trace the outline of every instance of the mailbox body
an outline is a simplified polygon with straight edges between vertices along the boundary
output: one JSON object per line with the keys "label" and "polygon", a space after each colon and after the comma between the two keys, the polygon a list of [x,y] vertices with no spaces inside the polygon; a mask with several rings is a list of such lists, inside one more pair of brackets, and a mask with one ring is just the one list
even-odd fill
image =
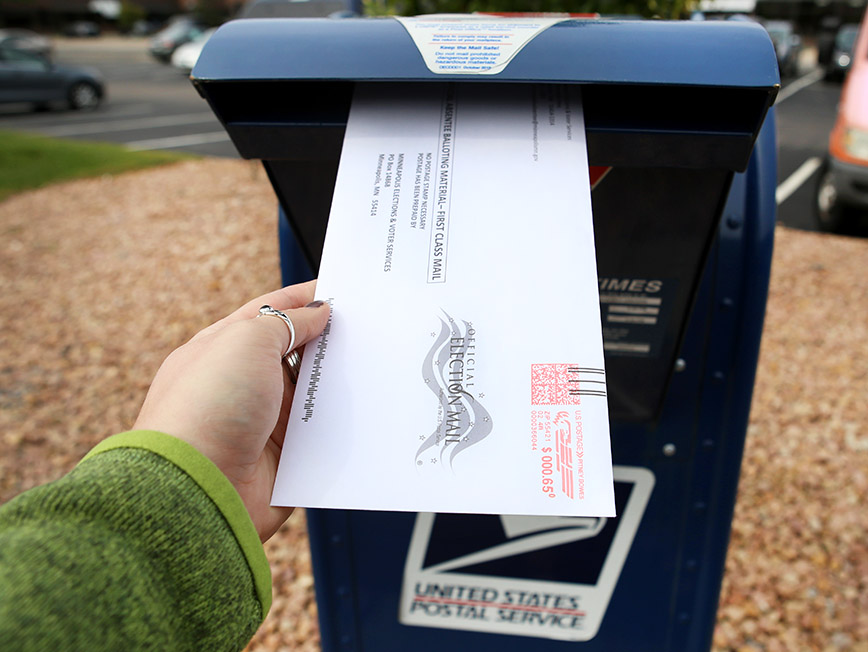
{"label": "mailbox body", "polygon": [[[309,523],[324,650],[467,650],[496,643],[499,649],[706,650],[710,644],[738,479],[766,299],[774,223],[775,143],[772,104],[779,85],[774,51],[764,30],[757,25],[570,20],[539,33],[497,76],[437,75],[428,70],[403,26],[391,19],[243,21],[226,25],[209,42],[193,73],[194,83],[214,109],[244,157],[262,159],[280,201],[280,236],[284,280],[290,284],[316,275],[347,117],[355,84],[403,82],[410,94],[419,84],[562,83],[581,84],[590,163],[599,179],[592,192],[619,517],[587,524],[588,534],[562,545],[546,544],[561,527],[538,528],[521,554],[505,554],[505,523],[494,516],[311,510]],[[635,324],[608,321],[612,306],[651,305],[658,309],[653,323]],[[404,624],[407,608],[431,611],[426,626]],[[482,608],[488,625],[472,630]]]}

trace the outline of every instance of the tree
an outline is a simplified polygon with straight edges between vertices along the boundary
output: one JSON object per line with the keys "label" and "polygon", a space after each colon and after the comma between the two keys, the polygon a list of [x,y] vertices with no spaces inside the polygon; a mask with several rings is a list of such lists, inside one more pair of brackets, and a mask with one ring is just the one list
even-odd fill
{"label": "tree", "polygon": [[118,28],[121,32],[126,33],[131,31],[136,22],[145,18],[146,14],[145,10],[138,5],[125,0],[122,4],[118,18]]}
{"label": "tree", "polygon": [[556,12],[579,13],[599,13],[605,15],[630,15],[646,17],[677,18],[685,17],[696,4],[696,0],[364,0],[365,12],[369,15],[405,15],[409,16],[434,13],[509,12]]}

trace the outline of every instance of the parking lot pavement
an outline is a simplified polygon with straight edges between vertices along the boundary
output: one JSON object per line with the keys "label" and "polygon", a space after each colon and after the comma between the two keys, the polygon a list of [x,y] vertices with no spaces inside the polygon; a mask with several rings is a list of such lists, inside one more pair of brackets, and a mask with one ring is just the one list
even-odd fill
{"label": "parking lot pavement", "polygon": [[[56,38],[57,61],[92,66],[102,71],[108,86],[108,98],[98,110],[91,112],[53,111],[36,113],[28,106],[0,106],[0,128],[36,132],[58,137],[116,142],[140,149],[169,149],[213,156],[236,158],[237,153],[227,134],[206,103],[196,92],[185,74],[152,58],[147,51],[148,39],[106,35],[92,39]],[[799,77],[785,79],[776,104],[779,153],[779,218],[782,223],[804,229],[815,228],[812,207],[817,164],[825,155],[826,144],[832,125],[841,85],[823,82],[815,48],[809,42],[800,54]]]}
{"label": "parking lot pavement", "polygon": [[238,157],[237,153],[227,134],[206,103],[196,92],[185,73],[153,59],[147,51],[148,39],[110,36],[89,39],[55,38],[55,59],[58,63],[89,66],[98,69],[106,81],[107,96],[102,105],[94,111],[75,112],[67,110],[62,104],[53,106],[51,111],[35,112],[30,105],[0,105],[0,128],[33,132],[55,137],[113,142],[139,149],[169,149],[209,156]]}

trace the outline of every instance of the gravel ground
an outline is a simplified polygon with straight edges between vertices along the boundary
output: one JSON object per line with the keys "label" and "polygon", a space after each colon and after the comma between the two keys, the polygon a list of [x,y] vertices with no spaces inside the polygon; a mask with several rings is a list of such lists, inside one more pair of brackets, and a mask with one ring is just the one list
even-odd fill
{"label": "gravel ground", "polygon": [[[0,301],[0,501],[64,473],[98,440],[131,426],[150,381],[162,358],[196,331],[252,297],[279,286],[275,201],[268,180],[257,165],[235,160],[208,160],[60,185],[19,195],[0,203],[0,276],[4,287]],[[714,646],[715,651],[868,651],[868,512],[863,507],[868,500],[868,279],[864,272],[868,241],[778,229],[767,321]],[[271,614],[249,647],[250,651],[319,650],[304,514],[299,511],[268,545],[276,596]]]}

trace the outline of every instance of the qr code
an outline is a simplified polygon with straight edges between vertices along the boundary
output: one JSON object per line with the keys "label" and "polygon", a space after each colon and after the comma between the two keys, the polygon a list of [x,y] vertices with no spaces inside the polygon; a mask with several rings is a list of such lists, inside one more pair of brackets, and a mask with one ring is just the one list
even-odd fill
{"label": "qr code", "polygon": [[581,394],[577,391],[578,387],[577,381],[576,366],[568,364],[531,364],[531,405],[581,405]]}

